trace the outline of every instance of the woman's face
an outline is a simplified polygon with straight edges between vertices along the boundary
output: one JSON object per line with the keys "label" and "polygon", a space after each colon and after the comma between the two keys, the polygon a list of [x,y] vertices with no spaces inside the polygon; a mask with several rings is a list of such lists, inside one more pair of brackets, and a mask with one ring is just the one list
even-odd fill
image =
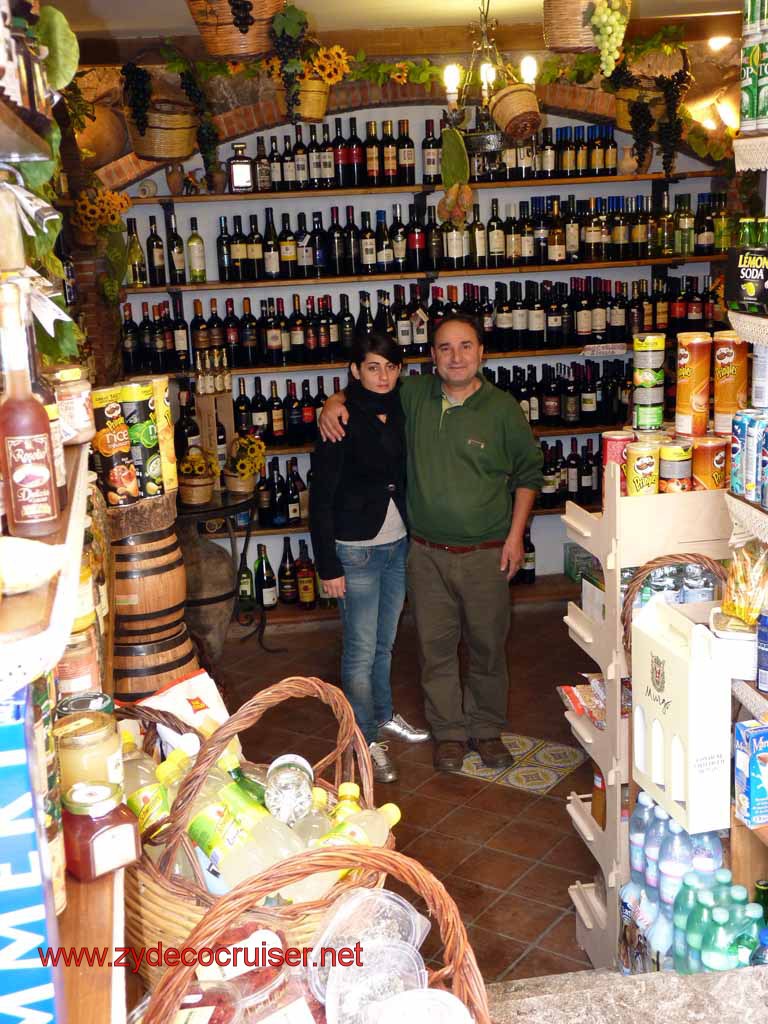
{"label": "woman's face", "polygon": [[400,374],[400,366],[377,354],[369,353],[359,367],[354,362],[351,366],[353,376],[360,381],[365,389],[382,394],[390,392],[395,388]]}

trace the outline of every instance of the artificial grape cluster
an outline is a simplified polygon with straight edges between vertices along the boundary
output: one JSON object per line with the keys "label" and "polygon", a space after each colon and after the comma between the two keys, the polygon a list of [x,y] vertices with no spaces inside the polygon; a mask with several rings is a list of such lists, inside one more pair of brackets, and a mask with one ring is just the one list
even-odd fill
{"label": "artificial grape cluster", "polygon": [[619,59],[620,51],[627,25],[628,17],[627,10],[623,0],[595,0],[594,7],[590,22],[597,41],[600,52],[600,64],[602,74],[607,77],[611,76]]}
{"label": "artificial grape cluster", "polygon": [[647,103],[641,100],[636,100],[629,104],[629,110],[631,129],[638,166],[642,165],[652,144],[651,135],[651,129],[653,122],[653,116]]}
{"label": "artificial grape cluster", "polygon": [[609,77],[610,85],[616,90],[623,88],[631,88],[637,86],[638,82],[634,75],[630,71],[626,60],[622,59],[616,66]]}
{"label": "artificial grape cluster", "polygon": [[676,151],[682,137],[683,123],[679,115],[679,109],[681,102],[693,80],[687,65],[670,76],[658,76],[653,80],[665,99],[666,117],[658,123],[658,131],[664,172],[668,177],[672,172]]}
{"label": "artificial grape cluster", "polygon": [[219,137],[209,111],[207,98],[198,83],[193,73],[189,69],[180,73],[180,83],[184,92],[193,105],[199,120],[196,136],[198,147],[206,167],[210,166],[215,160]]}
{"label": "artificial grape cluster", "polygon": [[255,21],[251,13],[253,5],[249,0],[229,0],[229,4],[233,17],[233,24],[242,34],[246,34]]}
{"label": "artificial grape cluster", "polygon": [[126,100],[130,108],[133,120],[139,132],[143,136],[148,128],[148,113],[151,97],[151,78],[149,73],[144,69],[131,62],[122,65],[121,74],[124,81],[124,91]]}
{"label": "artificial grape cluster", "polygon": [[274,51],[280,61],[281,77],[285,88],[287,113],[289,120],[293,123],[297,122],[296,112],[299,100],[299,85],[296,74],[285,69],[286,62],[301,59],[301,50],[307,26],[303,26],[297,36],[291,36],[286,32],[276,33],[273,26],[270,26],[270,37]]}
{"label": "artificial grape cluster", "polygon": [[184,92],[198,113],[203,112],[206,108],[206,99],[204,94],[200,88],[195,77],[190,71],[187,70],[180,73],[180,83]]}

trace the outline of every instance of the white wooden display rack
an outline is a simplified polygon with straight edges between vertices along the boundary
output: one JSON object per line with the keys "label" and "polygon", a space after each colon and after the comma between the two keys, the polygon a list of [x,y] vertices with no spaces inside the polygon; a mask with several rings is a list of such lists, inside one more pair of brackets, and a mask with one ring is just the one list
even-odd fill
{"label": "white wooden display rack", "polygon": [[[605,886],[578,882],[568,890],[576,911],[576,937],[595,967],[614,967],[620,926],[618,890],[628,877],[628,827],[621,814],[621,786],[629,782],[628,720],[621,717],[621,680],[630,675],[623,647],[621,584],[621,569],[635,568],[661,555],[696,553],[718,559],[727,557],[731,526],[724,491],[701,491],[672,495],[621,497],[621,469],[611,462],[604,473],[604,513],[591,513],[569,501],[562,518],[569,538],[590,552],[601,563],[605,585],[604,619],[597,621],[571,601],[565,619],[571,639],[599,664],[605,683],[606,701],[605,730],[598,730],[586,717],[565,711],[572,732],[602,771],[606,786],[606,828],[602,830],[591,816],[591,797],[571,793],[566,807],[575,827],[601,868]],[[600,888],[604,888],[606,902],[601,901]]]}
{"label": "white wooden display rack", "polygon": [[76,599],[80,576],[87,494],[87,471],[89,443],[65,449],[69,501],[60,530],[49,540],[66,546],[65,562],[61,571],[51,583],[28,595],[6,598],[0,606],[0,652],[0,700],[6,699],[22,687],[51,669],[60,660],[70,634],[76,607]]}

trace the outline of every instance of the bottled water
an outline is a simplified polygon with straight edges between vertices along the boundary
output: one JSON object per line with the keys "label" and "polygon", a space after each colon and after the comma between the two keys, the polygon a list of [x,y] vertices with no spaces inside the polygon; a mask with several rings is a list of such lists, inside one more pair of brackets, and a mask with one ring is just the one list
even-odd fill
{"label": "bottled water", "polygon": [[711,919],[703,935],[701,953],[701,960],[703,969],[708,972],[729,970],[739,966],[735,949],[732,945],[729,929],[729,913],[723,906],[713,908]]}
{"label": "bottled water", "polygon": [[753,903],[748,903],[744,911],[744,920],[738,932],[734,937],[737,958],[740,966],[745,966],[749,964],[753,952],[760,944],[760,933],[763,929],[763,911],[761,905]]}
{"label": "bottled water", "polygon": [[714,872],[721,867],[723,859],[722,844],[717,832],[706,832],[691,836],[693,848],[693,868],[702,880],[706,887],[714,884]]}
{"label": "bottled water", "polygon": [[659,900],[658,889],[659,881],[658,864],[661,845],[668,831],[669,821],[669,816],[663,808],[657,805],[654,809],[654,818],[647,830],[644,845],[645,893],[650,903],[658,904]]}
{"label": "bottled water", "polygon": [[672,919],[675,900],[682,885],[684,876],[690,871],[693,863],[693,850],[690,836],[677,822],[671,821],[668,826],[668,832],[661,845],[658,864],[659,876],[659,892],[662,914]]}
{"label": "bottled water", "polygon": [[688,955],[688,973],[693,974],[702,972],[701,949],[705,930],[710,922],[712,912],[715,907],[714,895],[711,889],[702,889],[696,895],[696,905],[689,916],[686,931],[686,940]]}
{"label": "bottled water", "polygon": [[687,872],[683,879],[683,883],[676,897],[673,909],[673,923],[674,927],[673,942],[673,952],[674,966],[677,972],[683,974],[688,973],[686,931],[689,916],[695,907],[697,892],[703,888],[703,882],[696,872]]}
{"label": "bottled water", "polygon": [[654,969],[661,971],[672,971],[674,967],[672,954],[673,932],[672,917],[663,912],[658,914],[655,920],[648,931],[646,937],[649,951]]}
{"label": "bottled water", "polygon": [[331,820],[327,814],[328,796],[327,791],[319,787],[312,789],[313,803],[312,810],[304,817],[297,821],[293,828],[294,833],[307,845],[313,840],[318,839],[327,833],[331,827]]}
{"label": "bottled water", "polygon": [[264,797],[266,807],[272,816],[287,825],[292,825],[309,813],[312,807],[312,786],[314,778],[312,767],[304,758],[294,754],[286,754],[274,760],[268,769]]}
{"label": "bottled water", "polygon": [[746,910],[748,902],[748,892],[745,886],[737,885],[731,885],[729,895],[729,905],[725,908],[729,910],[729,925],[732,936],[738,935],[746,921]]}
{"label": "bottled water", "polygon": [[753,951],[748,962],[750,966],[764,966],[768,965],[768,928],[761,928],[759,935],[759,945]]}
{"label": "bottled water", "polygon": [[638,898],[644,883],[645,862],[644,857],[644,845],[646,833],[649,825],[653,818],[653,802],[646,792],[640,791],[637,802],[629,821],[630,863],[631,881],[638,887]]}
{"label": "bottled water", "polygon": [[720,868],[715,873],[715,878],[713,892],[716,905],[729,909],[731,902],[732,874],[728,869]]}

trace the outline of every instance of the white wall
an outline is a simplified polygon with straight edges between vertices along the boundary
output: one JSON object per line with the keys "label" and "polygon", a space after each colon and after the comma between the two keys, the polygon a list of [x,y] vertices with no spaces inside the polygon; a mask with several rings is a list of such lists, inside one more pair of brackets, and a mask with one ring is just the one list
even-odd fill
{"label": "white wall", "polygon": [[[289,199],[243,198],[242,206],[231,201],[176,205],[177,228],[184,239],[189,232],[189,217],[197,216],[199,229],[205,241],[208,280],[218,279],[215,242],[219,216],[226,215],[231,230],[233,214],[241,213],[246,226],[250,212],[256,213],[263,232],[265,206],[272,205],[278,232],[282,212],[289,212],[294,228],[298,211],[305,211],[311,227],[311,212],[322,211],[326,227],[330,222],[330,207],[337,204],[343,224],[345,197],[329,197],[320,192],[298,193]],[[282,296],[289,314],[294,291],[302,295],[302,306],[308,295],[331,294],[334,308],[338,311],[340,293],[347,292],[354,317],[358,311],[357,290],[371,291],[375,313],[375,291],[384,287],[391,293],[394,282],[372,282],[365,284],[336,284],[330,279],[303,284],[298,282],[286,287],[209,291],[201,293],[207,315],[209,298],[216,297],[222,317],[226,295],[235,295],[235,313],[240,314],[243,297],[250,296],[254,313],[258,315],[259,301],[270,295]],[[537,557],[538,575],[563,572],[562,547],[566,534],[558,516],[535,517],[532,532]],[[376,120],[380,128],[382,119],[409,118],[411,136],[417,144],[417,181],[420,177],[420,144],[428,117],[439,123],[443,103],[430,106],[379,108],[354,112],[359,136],[364,136],[365,120]],[[597,196],[650,194],[651,182],[592,184],[588,179],[576,180],[558,189],[561,195],[575,194],[577,200]],[[484,189],[475,193],[484,220],[489,218],[491,198],[498,198],[502,212],[507,204],[556,191],[540,179],[525,187]],[[375,210],[386,209],[390,220],[393,202],[402,202],[406,215],[408,195],[376,194],[374,189],[370,195],[350,197],[358,226],[361,211],[369,211],[375,224]],[[268,393],[270,380],[276,377],[281,397],[284,393],[285,378],[299,382],[309,376],[314,394],[317,375],[322,374],[329,394],[333,376],[346,377],[341,370],[323,372],[320,367],[310,373],[261,373],[263,390]],[[465,280],[489,287],[492,295],[494,279],[524,281],[522,274],[507,275],[502,270],[495,276],[445,278],[438,285],[457,284],[460,293]],[[627,281],[643,276],[650,281],[651,267],[591,271],[592,276]],[[154,206],[137,206],[129,213],[136,218],[140,239],[147,237],[149,215],[155,214],[162,234],[162,209]],[[674,196],[679,193],[692,193],[694,204],[697,193],[710,191],[707,179],[695,179],[670,186],[670,206],[674,209]],[[293,136],[292,126],[282,126],[238,140],[247,144],[246,153],[255,156],[257,135],[263,134],[269,150],[269,137],[276,134],[281,152],[284,133]],[[282,536],[266,537],[269,556],[276,571],[282,553]],[[568,271],[550,271],[525,276],[533,280],[568,281]],[[673,275],[704,275],[708,266],[697,264],[672,270]],[[503,361],[506,366],[535,364],[540,378],[540,368],[547,358],[527,358]],[[677,163],[677,171],[701,169],[706,165],[681,155]],[[583,123],[578,120],[552,116],[544,121],[550,127]],[[152,177],[162,195],[168,191],[162,170]],[[632,145],[632,137],[618,131],[615,136],[619,148]],[[305,479],[309,464],[309,455],[299,455],[299,471]],[[185,316],[191,320],[193,295],[184,292]],[[197,154],[184,165],[187,170],[203,167]],[[147,289],[147,301],[160,301],[166,293],[152,293]],[[131,297],[135,315],[144,299],[137,295]],[[256,553],[255,543],[266,538],[252,538],[248,558]],[[223,160],[232,152],[229,144],[220,147]],[[300,535],[292,535],[293,553],[297,553]],[[660,157],[656,156],[650,170],[661,171]],[[561,361],[582,360],[580,356],[559,357]],[[350,114],[341,116],[345,133]],[[489,358],[488,364],[493,367],[500,365],[497,359]],[[334,116],[327,119],[334,136]],[[129,194],[138,195],[138,186],[131,186]],[[237,372],[233,371],[233,385],[236,394]],[[430,200],[430,206],[438,202],[440,193]],[[304,126],[304,140],[308,142],[308,127]],[[406,288],[410,281],[406,274],[403,279]],[[563,438],[570,436],[564,427]],[[577,269],[571,273],[583,276]]]}

